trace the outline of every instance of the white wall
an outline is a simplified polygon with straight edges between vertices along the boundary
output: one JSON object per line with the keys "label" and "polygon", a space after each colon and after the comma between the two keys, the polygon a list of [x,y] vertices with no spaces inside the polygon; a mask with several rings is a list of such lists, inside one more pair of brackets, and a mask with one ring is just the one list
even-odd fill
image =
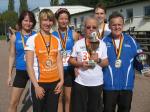
{"label": "white wall", "polygon": [[107,9],[107,19],[111,13],[115,11],[118,11],[124,15],[125,21],[126,19],[126,15],[127,17],[126,13],[126,9],[134,8],[133,9],[133,21],[128,23],[125,23],[124,31],[125,30],[129,29],[129,27],[134,27],[135,25],[135,30],[138,31],[150,31],[150,17],[149,19],[145,19],[143,18],[144,16],[144,7],[146,6],[150,6],[150,1],[148,1],[142,2],[141,0],[141,2],[129,4],[127,4],[123,6],[123,5],[115,7],[114,7]]}

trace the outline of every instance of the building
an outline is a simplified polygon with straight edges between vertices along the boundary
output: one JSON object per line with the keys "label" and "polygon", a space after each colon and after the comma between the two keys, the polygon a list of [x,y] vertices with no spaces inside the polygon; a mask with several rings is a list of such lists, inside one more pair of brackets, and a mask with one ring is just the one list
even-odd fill
{"label": "building", "polygon": [[126,31],[130,29],[130,30],[141,31],[150,31],[150,0],[129,0],[127,1],[121,2],[114,5],[108,6],[107,9],[107,18],[112,12],[117,11],[118,11],[124,15],[125,19],[125,25],[124,30]]}
{"label": "building", "polygon": [[51,6],[49,7],[38,7],[32,10],[32,11],[35,15],[37,22],[36,27],[35,25],[35,30],[38,31],[39,27],[38,16],[40,11],[45,8],[47,9],[51,9],[53,12],[54,13],[60,8],[64,8],[68,9],[69,13],[70,11],[71,17],[70,26],[71,26],[75,28],[81,28],[82,26],[83,21],[86,16],[92,15],[93,11],[93,8],[84,6]]}

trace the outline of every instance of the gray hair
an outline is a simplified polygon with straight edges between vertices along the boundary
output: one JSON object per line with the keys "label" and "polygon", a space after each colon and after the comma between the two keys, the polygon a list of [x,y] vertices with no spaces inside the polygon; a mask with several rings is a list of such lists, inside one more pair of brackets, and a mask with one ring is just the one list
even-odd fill
{"label": "gray hair", "polygon": [[100,23],[97,18],[91,15],[92,16],[88,16],[84,19],[84,23],[83,24],[85,30],[86,25],[88,20],[95,20],[97,23],[97,28],[100,24]]}

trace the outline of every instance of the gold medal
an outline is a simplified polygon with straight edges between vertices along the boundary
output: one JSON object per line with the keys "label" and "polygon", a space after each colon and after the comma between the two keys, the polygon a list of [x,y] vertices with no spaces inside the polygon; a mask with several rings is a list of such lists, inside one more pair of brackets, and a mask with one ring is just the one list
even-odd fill
{"label": "gold medal", "polygon": [[122,61],[119,59],[118,58],[115,62],[115,66],[116,68],[120,68],[121,67]]}
{"label": "gold medal", "polygon": [[41,32],[40,32],[43,42],[45,45],[46,51],[47,49],[47,54],[48,58],[47,59],[44,63],[45,63],[45,67],[49,69],[52,65],[52,59],[51,61],[50,57],[51,43],[51,35],[50,33],[49,42],[46,42]]}
{"label": "gold medal", "polygon": [[49,59],[47,59],[46,62],[46,68],[50,68],[52,64],[52,61]]}

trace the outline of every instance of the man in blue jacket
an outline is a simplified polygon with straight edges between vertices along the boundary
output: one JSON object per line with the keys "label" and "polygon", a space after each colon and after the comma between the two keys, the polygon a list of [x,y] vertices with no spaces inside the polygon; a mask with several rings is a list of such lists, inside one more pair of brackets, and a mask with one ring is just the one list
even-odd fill
{"label": "man in blue jacket", "polygon": [[130,36],[126,34],[122,33],[123,29],[124,22],[124,18],[120,13],[116,12],[113,12],[109,17],[109,27],[111,30],[111,34],[104,38],[103,39],[103,40],[106,44],[108,50],[107,51],[108,55],[109,65],[103,69],[104,75],[104,112],[115,112],[116,108],[116,105],[118,105],[118,111],[116,112],[130,112],[132,97],[132,92],[134,85],[135,74],[133,65],[134,59],[138,54],[138,53],[142,51],[139,47],[135,40]]}

